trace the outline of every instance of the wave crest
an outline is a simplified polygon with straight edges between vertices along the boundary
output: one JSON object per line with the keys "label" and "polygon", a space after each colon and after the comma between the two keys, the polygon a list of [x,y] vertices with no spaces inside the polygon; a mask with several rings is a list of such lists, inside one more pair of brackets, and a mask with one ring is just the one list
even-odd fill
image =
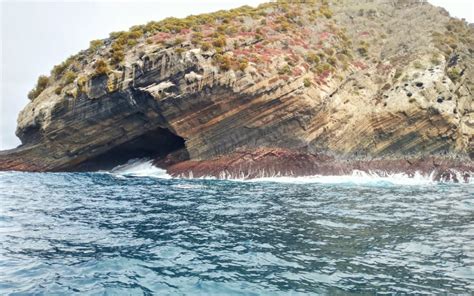
{"label": "wave crest", "polygon": [[[316,183],[325,184],[342,184],[365,185],[431,185],[441,183],[456,183],[451,179],[440,181],[436,180],[434,171],[428,175],[417,172],[413,174],[377,172],[367,172],[358,170],[354,170],[351,175],[333,175],[325,176],[321,175],[307,176],[285,176],[278,174],[269,176],[266,172],[262,172],[259,177],[250,179],[243,174],[237,175],[226,172],[222,172],[218,177],[211,176],[195,178],[191,172],[187,175],[180,175],[177,179],[201,179],[224,180],[243,182],[272,182],[281,183],[304,184]],[[112,174],[118,176],[147,177],[166,179],[174,178],[166,172],[166,170],[154,166],[152,160],[146,159],[133,159],[122,165],[116,167],[109,172]],[[456,176],[456,180],[466,181],[463,183],[473,183],[473,177],[471,176],[466,180],[461,172],[453,171],[451,173]]]}
{"label": "wave crest", "polygon": [[146,177],[151,177],[155,178],[168,179],[173,178],[168,174],[167,174],[166,170],[154,166],[152,160],[146,159],[131,159],[126,164],[120,165],[114,168],[110,172],[111,174],[121,176]]}

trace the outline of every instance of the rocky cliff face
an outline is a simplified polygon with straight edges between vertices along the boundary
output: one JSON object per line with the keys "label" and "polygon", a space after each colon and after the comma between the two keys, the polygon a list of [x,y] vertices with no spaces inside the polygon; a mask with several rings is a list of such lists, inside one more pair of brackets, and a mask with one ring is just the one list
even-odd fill
{"label": "rocky cliff face", "polygon": [[[74,170],[104,168],[138,156],[150,156],[176,174],[194,173],[198,175],[247,174],[264,169],[268,172],[287,174],[344,173],[349,169],[383,169],[393,171],[438,170],[439,176],[456,167],[469,176],[474,170],[473,137],[474,133],[473,68],[474,28],[462,21],[451,18],[441,9],[419,1],[339,1],[309,1],[303,4],[285,1],[192,17],[183,20],[171,19],[132,28],[130,32],[112,33],[109,39],[91,42],[91,47],[54,68],[50,77],[31,94],[32,100],[19,115],[17,134],[24,143],[20,148],[0,153],[0,168],[23,170]],[[285,167],[278,165],[278,159],[284,159]]]}

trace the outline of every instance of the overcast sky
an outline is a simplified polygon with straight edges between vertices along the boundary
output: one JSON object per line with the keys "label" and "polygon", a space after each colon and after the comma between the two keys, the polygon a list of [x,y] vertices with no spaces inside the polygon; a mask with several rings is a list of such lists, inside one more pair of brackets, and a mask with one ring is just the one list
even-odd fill
{"label": "overcast sky", "polygon": [[[26,95],[34,85],[38,76],[42,74],[48,74],[52,67],[68,57],[89,46],[89,40],[104,38],[112,31],[127,30],[131,25],[143,24],[152,20],[159,20],[169,16],[184,17],[190,14],[195,14],[236,7],[244,5],[258,5],[266,0],[170,0],[139,2],[89,1],[74,2],[70,1],[58,1],[54,2],[38,1],[10,1],[0,0],[1,30],[0,40],[1,44],[0,51],[1,68],[0,81],[0,150],[13,148],[20,144],[14,133],[16,126],[16,119],[19,112],[28,102]],[[432,4],[446,8],[452,15],[473,22],[474,0],[428,0]]]}

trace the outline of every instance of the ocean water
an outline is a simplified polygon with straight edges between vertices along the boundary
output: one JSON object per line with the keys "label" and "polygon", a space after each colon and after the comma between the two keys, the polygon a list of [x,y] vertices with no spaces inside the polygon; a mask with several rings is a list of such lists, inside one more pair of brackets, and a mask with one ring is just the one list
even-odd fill
{"label": "ocean water", "polygon": [[355,294],[421,294],[435,293],[474,294],[474,184],[435,183],[429,177],[417,176],[411,179],[396,175],[383,178],[359,173],[344,177],[276,178],[252,180],[173,179],[143,160],[102,173],[34,173],[0,172],[0,295],[309,295],[322,294],[338,295]]}

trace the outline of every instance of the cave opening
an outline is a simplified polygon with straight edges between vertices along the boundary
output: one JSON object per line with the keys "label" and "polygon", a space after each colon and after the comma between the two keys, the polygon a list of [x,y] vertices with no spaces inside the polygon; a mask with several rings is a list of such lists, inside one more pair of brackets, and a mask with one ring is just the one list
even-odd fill
{"label": "cave opening", "polygon": [[72,170],[77,171],[86,171],[109,170],[119,165],[121,165],[132,159],[144,158],[148,158],[156,160],[161,159],[174,152],[179,151],[185,151],[185,140],[165,128],[157,128],[128,141],[116,146],[108,151],[103,153],[80,164]]}

